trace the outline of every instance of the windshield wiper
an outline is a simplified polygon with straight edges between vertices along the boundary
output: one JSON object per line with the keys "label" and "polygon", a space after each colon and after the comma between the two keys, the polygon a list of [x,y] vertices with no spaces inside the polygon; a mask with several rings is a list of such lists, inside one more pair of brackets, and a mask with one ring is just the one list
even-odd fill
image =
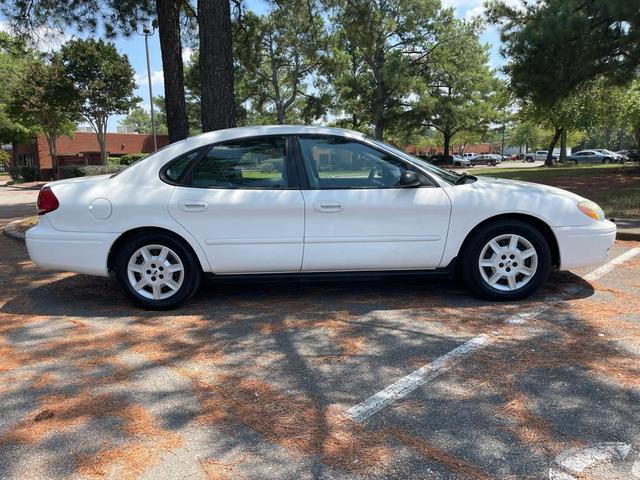
{"label": "windshield wiper", "polygon": [[458,185],[467,183],[467,180],[477,181],[477,177],[476,177],[465,172],[462,173],[458,174],[459,178],[455,180],[455,185]]}

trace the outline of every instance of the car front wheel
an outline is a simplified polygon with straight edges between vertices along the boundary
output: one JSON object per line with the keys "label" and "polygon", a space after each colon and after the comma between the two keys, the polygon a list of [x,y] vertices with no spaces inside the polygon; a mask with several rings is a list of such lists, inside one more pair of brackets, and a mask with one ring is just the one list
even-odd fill
{"label": "car front wheel", "polygon": [[551,270],[551,254],[549,246],[543,235],[531,225],[518,221],[499,221],[484,227],[469,240],[462,255],[462,272],[467,285],[480,297],[493,300],[515,300],[525,298],[535,292],[547,278]]}
{"label": "car front wheel", "polygon": [[175,308],[190,298],[197,290],[199,286],[201,273],[198,261],[192,251],[179,240],[170,235],[153,233],[137,236],[126,242],[118,251],[115,264],[115,271],[118,282],[131,299],[138,305],[148,309],[161,310]]}

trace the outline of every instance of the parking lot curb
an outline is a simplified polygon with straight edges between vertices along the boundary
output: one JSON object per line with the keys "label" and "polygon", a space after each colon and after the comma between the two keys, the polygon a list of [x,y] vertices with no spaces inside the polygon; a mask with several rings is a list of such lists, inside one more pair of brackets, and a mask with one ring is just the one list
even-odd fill
{"label": "parking lot curb", "polygon": [[616,237],[619,240],[621,240],[640,241],[640,232],[638,232],[630,230],[618,230]]}
{"label": "parking lot curb", "polygon": [[620,240],[640,241],[640,219],[636,218],[617,218],[613,220],[616,225],[617,229],[617,234],[616,238]]}
{"label": "parking lot curb", "polygon": [[19,219],[13,221],[9,223],[4,227],[3,232],[8,236],[21,241],[25,241],[25,233],[18,229],[19,224],[25,219]]}

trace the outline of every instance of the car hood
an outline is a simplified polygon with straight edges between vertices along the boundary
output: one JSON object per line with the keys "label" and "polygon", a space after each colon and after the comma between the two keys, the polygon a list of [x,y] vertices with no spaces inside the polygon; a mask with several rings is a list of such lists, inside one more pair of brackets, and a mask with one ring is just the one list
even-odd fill
{"label": "car hood", "polygon": [[471,185],[478,189],[499,189],[507,191],[511,193],[520,193],[529,195],[534,194],[546,196],[560,196],[566,198],[573,199],[577,201],[584,200],[584,198],[571,192],[555,187],[530,182],[490,177],[476,177],[479,179]]}

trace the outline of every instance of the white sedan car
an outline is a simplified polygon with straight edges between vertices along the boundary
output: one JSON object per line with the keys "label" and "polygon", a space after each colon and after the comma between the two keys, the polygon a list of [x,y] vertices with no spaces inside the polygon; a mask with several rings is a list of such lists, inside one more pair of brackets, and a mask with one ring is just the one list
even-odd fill
{"label": "white sedan car", "polygon": [[569,269],[603,262],[614,241],[616,229],[596,204],[564,190],[530,183],[475,177],[443,170],[388,145],[352,131],[318,127],[272,126],[239,128],[207,133],[169,145],[115,175],[69,179],[50,183],[41,190],[38,201],[40,222],[27,232],[27,246],[32,260],[41,267],[104,276],[113,273],[127,294],[140,306],[156,309],[172,308],[189,299],[197,290],[203,273],[220,278],[249,275],[272,275],[315,276],[372,272],[412,272],[451,275],[458,271],[477,295],[496,300],[520,299],[531,294],[544,282],[552,268]]}

